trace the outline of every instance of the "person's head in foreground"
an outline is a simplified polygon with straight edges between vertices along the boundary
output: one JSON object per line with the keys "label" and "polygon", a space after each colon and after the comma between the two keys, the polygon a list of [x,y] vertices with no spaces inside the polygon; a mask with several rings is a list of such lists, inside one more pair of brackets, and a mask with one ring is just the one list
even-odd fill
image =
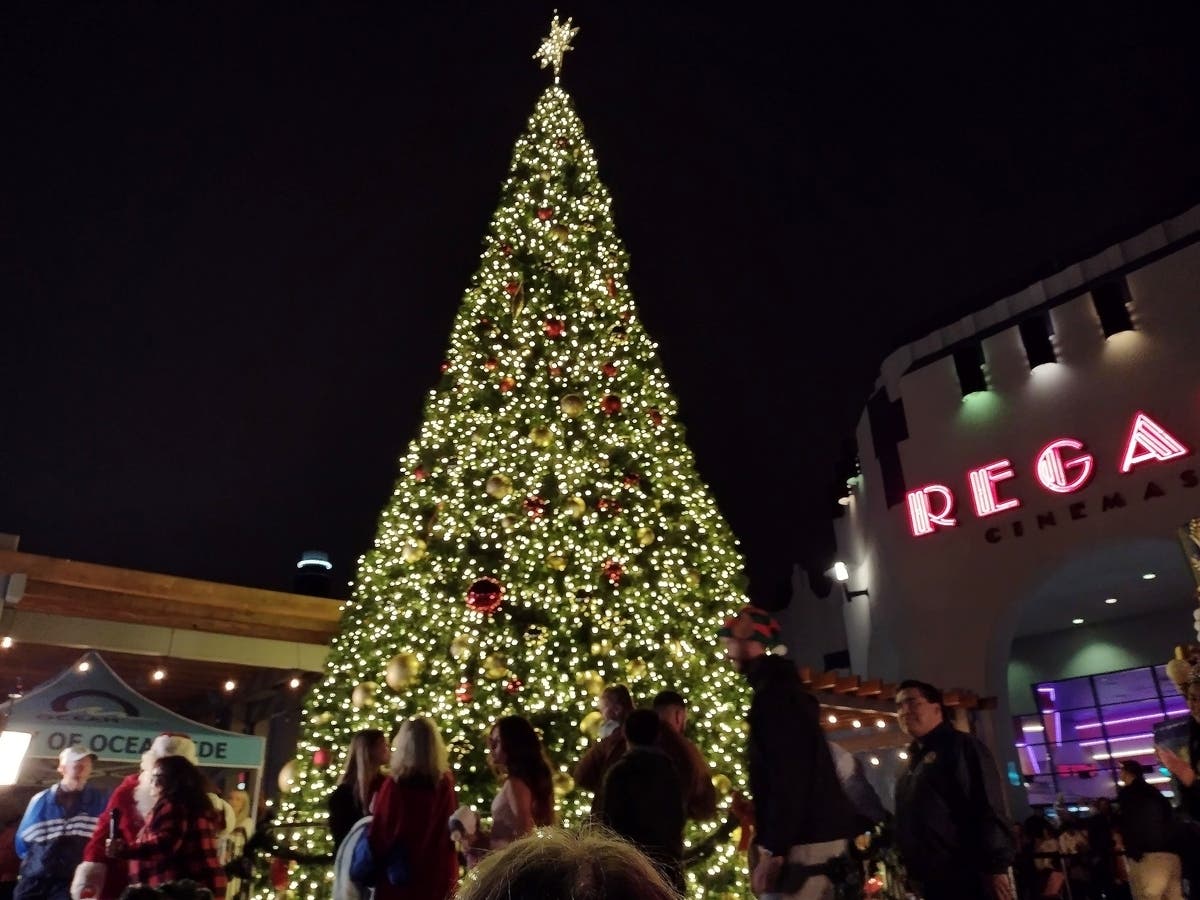
{"label": "person's head in foreground", "polygon": [[591,829],[578,833],[557,829],[542,829],[488,856],[460,888],[455,900],[678,900],[678,895],[648,859],[632,845],[603,830]]}

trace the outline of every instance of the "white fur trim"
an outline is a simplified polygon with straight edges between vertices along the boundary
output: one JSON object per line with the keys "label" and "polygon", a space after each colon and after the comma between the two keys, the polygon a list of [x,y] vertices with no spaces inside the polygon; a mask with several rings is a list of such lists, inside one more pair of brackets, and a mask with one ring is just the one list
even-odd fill
{"label": "white fur trim", "polygon": [[76,867],[70,888],[70,895],[73,900],[80,900],[86,890],[91,897],[99,897],[102,893],[108,865],[104,863],[83,861]]}
{"label": "white fur trim", "polygon": [[165,733],[157,736],[154,740],[149,751],[154,760],[168,756],[182,756],[194,765],[198,765],[198,757],[196,745],[189,736],[177,734]]}

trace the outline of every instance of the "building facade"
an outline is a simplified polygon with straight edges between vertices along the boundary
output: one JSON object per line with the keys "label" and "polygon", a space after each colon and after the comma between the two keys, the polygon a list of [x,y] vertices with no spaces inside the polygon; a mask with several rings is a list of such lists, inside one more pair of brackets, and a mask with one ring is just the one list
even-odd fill
{"label": "building facade", "polygon": [[1197,589],[1179,542],[1179,529],[1200,513],[1200,208],[1195,208],[896,351],[887,358],[856,430],[861,474],[851,480],[836,527],[838,553],[832,598],[800,597],[796,617],[811,603],[839,609],[852,669],[890,680],[913,677],[993,695],[999,700],[993,742],[1010,772],[1030,772],[1029,760],[1020,758],[1020,715],[1047,711],[1036,684],[1166,662],[1175,644],[1191,640]]}

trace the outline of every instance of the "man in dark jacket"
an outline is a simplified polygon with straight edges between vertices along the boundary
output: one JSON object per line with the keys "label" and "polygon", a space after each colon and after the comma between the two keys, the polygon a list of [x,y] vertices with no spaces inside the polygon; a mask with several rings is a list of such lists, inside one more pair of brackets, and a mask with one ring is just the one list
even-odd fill
{"label": "man in dark jacket", "polygon": [[1135,900],[1143,898],[1182,898],[1182,873],[1180,857],[1175,853],[1175,829],[1173,811],[1167,798],[1157,789],[1146,781],[1141,763],[1132,759],[1122,762],[1120,777],[1122,785],[1118,790],[1119,826],[1124,842],[1132,892]]}
{"label": "man in dark jacket", "polygon": [[624,733],[629,749],[607,770],[601,790],[602,821],[615,832],[636,845],[659,866],[682,894],[685,889],[682,871],[683,839],[685,817],[683,785],[672,760],[656,745],[660,726],[658,715],[651,710],[635,710],[624,721]]}
{"label": "man in dark jacket", "polygon": [[955,730],[946,719],[940,690],[924,682],[912,680],[902,682],[896,697],[900,728],[914,740],[908,749],[909,763],[895,785],[895,837],[905,867],[926,900],[1012,900],[1014,893],[1009,871],[1014,857],[1012,831],[1004,812],[1002,789],[994,759],[984,744],[972,736]]}
{"label": "man in dark jacket", "polygon": [[754,694],[749,714],[748,763],[750,785],[755,804],[756,842],[761,855],[752,875],[752,887],[757,895],[801,900],[830,900],[835,895],[830,862],[845,854],[848,838],[855,833],[854,811],[843,792],[819,718],[819,703],[802,685],[792,662],[767,652],[776,642],[779,626],[765,611],[748,605],[725,623],[720,632],[729,661],[750,681]]}

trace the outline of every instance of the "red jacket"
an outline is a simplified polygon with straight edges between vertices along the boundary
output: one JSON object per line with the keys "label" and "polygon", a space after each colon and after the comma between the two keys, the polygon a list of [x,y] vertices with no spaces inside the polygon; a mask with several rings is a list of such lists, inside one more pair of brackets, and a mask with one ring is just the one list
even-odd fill
{"label": "red jacket", "polygon": [[128,844],[133,844],[144,823],[143,817],[137,807],[134,796],[139,780],[139,774],[128,775],[113,792],[98,821],[97,827],[84,849],[83,860],[106,865],[104,886],[97,900],[117,900],[129,883],[128,866],[123,860],[110,860],[105,851],[105,844],[109,836],[109,825],[112,809],[120,809],[120,837]]}
{"label": "red jacket", "polygon": [[218,857],[216,845],[215,811],[207,810],[198,816],[193,816],[163,798],[155,806],[135,841],[127,847],[123,855],[130,860],[130,874],[133,881],[156,887],[168,882],[189,879],[212,890],[215,900],[224,900],[227,878]]}
{"label": "red jacket", "polygon": [[385,874],[376,885],[375,900],[445,900],[456,888],[458,877],[457,853],[449,836],[448,821],[457,807],[457,796],[452,776],[448,772],[433,788],[405,782],[399,784],[391,777],[385,779],[376,796],[368,837],[374,858],[381,867],[385,866],[393,847],[399,845],[406,851],[409,863],[409,879],[405,885],[391,885]]}

